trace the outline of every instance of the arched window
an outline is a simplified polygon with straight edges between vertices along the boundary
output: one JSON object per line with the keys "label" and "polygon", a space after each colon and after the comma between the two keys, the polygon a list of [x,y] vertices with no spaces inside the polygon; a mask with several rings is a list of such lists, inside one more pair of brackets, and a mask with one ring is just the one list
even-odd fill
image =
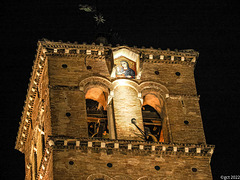
{"label": "arched window", "polygon": [[144,127],[145,132],[147,135],[147,140],[151,141],[160,142],[164,142],[162,127],[163,117],[162,118],[160,114],[162,114],[163,102],[159,100],[159,99],[156,95],[152,94],[146,94],[143,99],[142,112]]}
{"label": "arched window", "polygon": [[86,103],[87,118],[88,124],[88,133],[89,137],[109,138],[108,120],[107,117],[107,98],[108,94],[102,90],[103,89],[96,87],[95,87],[88,89],[88,90],[85,95]]}

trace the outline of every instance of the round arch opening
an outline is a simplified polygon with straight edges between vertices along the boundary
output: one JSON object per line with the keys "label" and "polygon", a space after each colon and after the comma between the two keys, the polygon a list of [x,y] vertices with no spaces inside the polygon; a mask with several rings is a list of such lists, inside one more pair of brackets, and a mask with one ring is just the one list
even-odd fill
{"label": "round arch opening", "polygon": [[143,97],[142,112],[144,127],[145,132],[147,135],[147,140],[150,141],[160,142],[164,142],[162,126],[163,124],[163,119],[162,115],[163,109],[163,103],[162,99],[160,99],[154,94],[148,93],[150,94],[147,94]]}
{"label": "round arch opening", "polygon": [[89,137],[100,138],[109,138],[108,120],[107,117],[107,103],[108,93],[103,91],[102,88],[98,87],[91,87],[93,88],[89,88],[85,94],[86,106],[87,115],[88,129],[88,133]]}

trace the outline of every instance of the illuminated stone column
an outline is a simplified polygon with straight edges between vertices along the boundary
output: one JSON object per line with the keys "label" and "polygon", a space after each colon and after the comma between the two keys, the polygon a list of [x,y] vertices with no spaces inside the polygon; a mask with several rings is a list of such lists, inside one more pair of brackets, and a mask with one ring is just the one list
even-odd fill
{"label": "illuminated stone column", "polygon": [[133,86],[135,82],[128,80],[124,79],[120,79],[113,82],[114,88],[114,96],[113,100],[114,112],[116,126],[116,133],[117,139],[134,140],[143,140],[139,137],[143,135],[139,132],[139,131],[135,126],[135,125],[131,123],[131,118],[135,118],[137,122],[137,124],[143,131],[143,122],[142,118],[141,105],[138,95],[137,89]]}
{"label": "illuminated stone column", "polygon": [[114,120],[113,109],[112,104],[112,100],[108,105],[107,109],[108,119],[109,134],[109,138],[112,139],[116,139],[115,131]]}

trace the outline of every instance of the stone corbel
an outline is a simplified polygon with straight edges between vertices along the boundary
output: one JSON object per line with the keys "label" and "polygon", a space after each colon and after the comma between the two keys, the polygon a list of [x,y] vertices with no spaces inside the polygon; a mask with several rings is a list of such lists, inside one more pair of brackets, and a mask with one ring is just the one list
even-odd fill
{"label": "stone corbel", "polygon": [[84,88],[85,87],[81,86],[79,88],[80,91],[84,92]]}
{"label": "stone corbel", "polygon": [[44,54],[47,53],[47,49],[45,48],[43,48],[42,51]]}
{"label": "stone corbel", "polygon": [[69,49],[65,49],[65,53],[69,53]]}
{"label": "stone corbel", "polygon": [[169,94],[165,94],[165,97],[166,99],[169,98]]}
{"label": "stone corbel", "polygon": [[41,61],[44,61],[44,57],[41,55],[40,57]]}
{"label": "stone corbel", "polygon": [[48,142],[49,146],[54,146],[55,145],[54,141],[50,139]]}

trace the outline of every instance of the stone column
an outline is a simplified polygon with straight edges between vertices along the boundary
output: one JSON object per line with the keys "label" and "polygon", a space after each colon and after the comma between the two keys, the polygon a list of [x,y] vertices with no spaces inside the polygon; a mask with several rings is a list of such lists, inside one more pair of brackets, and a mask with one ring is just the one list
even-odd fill
{"label": "stone column", "polygon": [[139,99],[137,90],[126,82],[125,83],[121,85],[121,80],[119,80],[119,83],[115,83],[113,103],[114,105],[114,112],[116,127],[116,133],[117,139],[134,140],[143,140],[140,138],[141,134],[134,124],[131,123],[131,118],[135,118],[137,122],[137,125],[144,131],[143,124],[141,108],[141,104]]}
{"label": "stone column", "polygon": [[109,132],[109,138],[112,139],[116,139],[115,131],[114,120],[113,107],[112,103],[113,105],[113,101],[112,101],[108,104],[107,109],[108,124]]}

